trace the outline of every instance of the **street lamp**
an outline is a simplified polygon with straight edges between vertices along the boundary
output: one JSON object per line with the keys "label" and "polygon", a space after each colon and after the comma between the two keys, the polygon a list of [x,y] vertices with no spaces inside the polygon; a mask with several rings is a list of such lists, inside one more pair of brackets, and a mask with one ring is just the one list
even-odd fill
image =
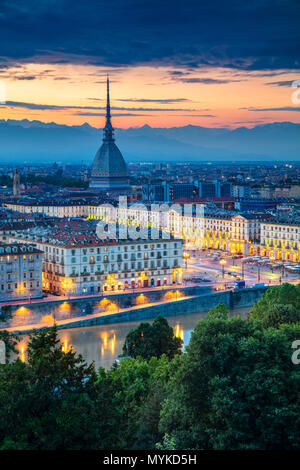
{"label": "street lamp", "polygon": [[220,263],[222,267],[222,276],[224,279],[224,269],[226,262],[226,260],[224,259],[220,259]]}
{"label": "street lamp", "polygon": [[283,280],[285,273],[285,266],[283,262],[282,262],[281,277]]}
{"label": "street lamp", "polygon": [[187,264],[188,260],[190,257],[189,253],[188,252],[184,252],[183,255],[184,260],[185,258],[185,269],[187,269]]}
{"label": "street lamp", "polygon": [[260,279],[260,265],[258,262],[257,267],[257,280],[259,283]]}

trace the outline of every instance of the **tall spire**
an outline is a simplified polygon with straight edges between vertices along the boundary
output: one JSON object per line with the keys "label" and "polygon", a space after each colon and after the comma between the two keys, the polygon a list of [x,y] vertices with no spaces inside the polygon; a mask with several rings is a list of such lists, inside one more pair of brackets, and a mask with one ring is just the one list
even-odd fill
{"label": "tall spire", "polygon": [[107,75],[107,95],[106,114],[106,122],[105,126],[103,130],[103,140],[106,141],[114,141],[113,134],[114,130],[111,123],[110,101],[109,88],[109,78]]}

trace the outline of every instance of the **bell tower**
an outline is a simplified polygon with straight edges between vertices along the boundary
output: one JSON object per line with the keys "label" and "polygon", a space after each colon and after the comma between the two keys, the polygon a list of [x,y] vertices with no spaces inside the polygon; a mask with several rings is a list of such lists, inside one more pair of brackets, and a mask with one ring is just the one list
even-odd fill
{"label": "bell tower", "polygon": [[13,195],[16,197],[20,196],[20,177],[16,168],[15,170],[13,180]]}

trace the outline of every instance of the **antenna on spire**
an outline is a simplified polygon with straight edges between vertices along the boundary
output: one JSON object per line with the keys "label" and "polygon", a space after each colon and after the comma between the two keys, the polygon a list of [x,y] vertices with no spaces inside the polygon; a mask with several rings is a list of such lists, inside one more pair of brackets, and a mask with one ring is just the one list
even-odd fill
{"label": "antenna on spire", "polygon": [[109,77],[107,73],[107,101],[106,118],[109,118],[109,120],[111,116],[110,115],[110,103],[109,86]]}
{"label": "antenna on spire", "polygon": [[104,140],[107,141],[112,141],[114,140],[113,136],[113,132],[114,130],[111,123],[110,101],[109,86],[109,77],[107,73],[107,95],[106,114],[106,123],[103,131],[104,133]]}

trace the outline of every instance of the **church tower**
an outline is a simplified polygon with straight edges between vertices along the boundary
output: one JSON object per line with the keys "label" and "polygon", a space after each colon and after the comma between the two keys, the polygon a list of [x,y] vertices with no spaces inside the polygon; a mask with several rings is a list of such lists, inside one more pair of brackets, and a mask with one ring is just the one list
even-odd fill
{"label": "church tower", "polygon": [[106,191],[118,191],[122,192],[130,189],[129,185],[128,170],[124,159],[119,149],[115,143],[114,134],[114,130],[111,123],[110,101],[109,90],[109,78],[107,78],[107,93],[106,116],[106,122],[103,131],[103,142],[95,156],[92,166],[89,188],[93,190]]}
{"label": "church tower", "polygon": [[16,168],[15,170],[13,180],[13,195],[17,197],[20,196],[20,177]]}

